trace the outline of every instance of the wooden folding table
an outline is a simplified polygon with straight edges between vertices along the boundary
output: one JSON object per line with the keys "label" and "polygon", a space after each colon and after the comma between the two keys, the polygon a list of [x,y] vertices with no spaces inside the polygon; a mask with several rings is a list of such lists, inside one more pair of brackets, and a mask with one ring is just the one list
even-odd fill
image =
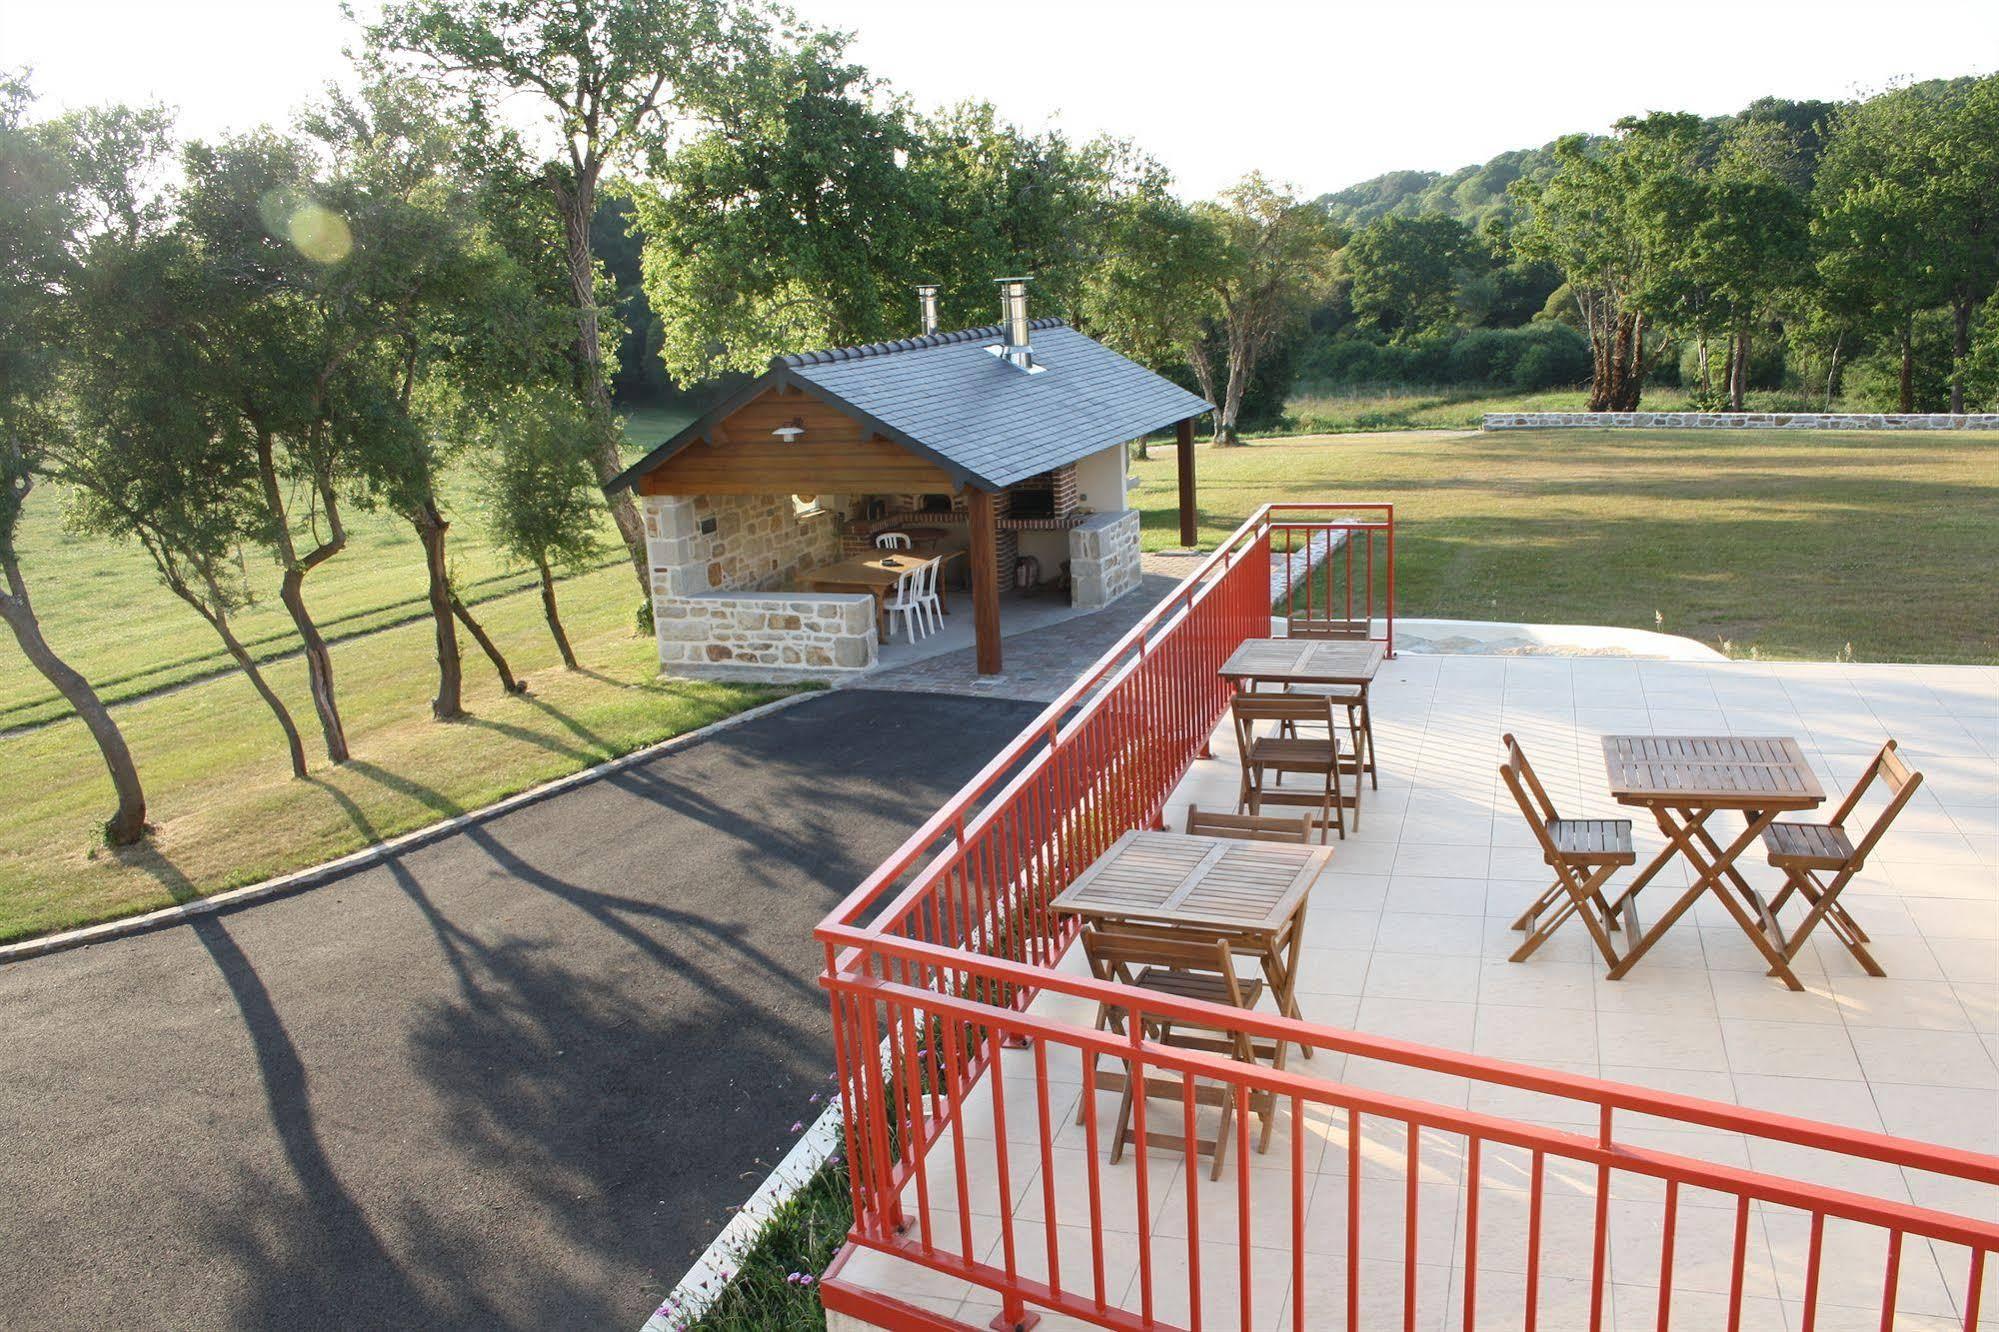
{"label": "wooden folding table", "polygon": [[1271,637],[1244,639],[1217,672],[1239,689],[1252,688],[1259,680],[1286,685],[1331,685],[1358,689],[1364,724],[1353,737],[1353,770],[1356,774],[1355,806],[1358,810],[1359,780],[1361,773],[1378,786],[1374,743],[1367,693],[1386,656],[1381,642]]}
{"label": "wooden folding table", "polygon": [[[1695,882],[1609,970],[1610,979],[1621,979],[1704,893],[1713,892],[1779,977],[1793,990],[1803,989],[1782,952],[1781,933],[1767,904],[1735,867],[1735,860],[1756,841],[1779,814],[1817,807],[1826,798],[1795,740],[1785,737],[1684,736],[1607,736],[1602,741],[1611,795],[1620,803],[1650,809],[1668,842],[1611,906],[1614,915],[1677,855],[1684,855],[1697,872]],[[1724,848],[1705,826],[1710,817],[1721,811],[1739,811],[1746,817],[1744,830]]]}
{"label": "wooden folding table", "polygon": [[[1097,923],[1180,929],[1203,937],[1228,939],[1234,952],[1257,959],[1281,1013],[1300,1017],[1294,994],[1305,909],[1311,888],[1330,861],[1331,847],[1249,841],[1134,829],[1124,835],[1052,902],[1053,908]],[[1276,1066],[1283,1067],[1283,1048],[1276,1050]]]}

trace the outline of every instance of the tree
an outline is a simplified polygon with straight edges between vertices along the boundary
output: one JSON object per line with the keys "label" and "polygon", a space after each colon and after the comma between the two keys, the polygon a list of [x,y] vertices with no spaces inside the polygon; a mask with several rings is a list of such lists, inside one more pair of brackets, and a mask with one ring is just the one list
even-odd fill
{"label": "tree", "polygon": [[335,93],[303,126],[325,149],[332,167],[320,193],[327,203],[352,219],[373,271],[366,277],[377,325],[356,329],[370,344],[350,362],[349,378],[380,421],[358,464],[367,484],[413,527],[423,548],[440,677],[432,717],[447,721],[462,716],[462,666],[455,628],[461,623],[483,649],[508,692],[524,691],[505,658],[452,587],[446,546],[449,523],[439,496],[437,476],[462,447],[429,409],[432,403],[463,390],[449,381],[476,378],[490,381],[541,358],[552,334],[530,287],[479,230],[475,193],[455,170],[458,146],[427,88],[410,80],[379,77],[366,83],[358,100]]}
{"label": "tree", "polygon": [[279,725],[294,778],[307,776],[306,752],[294,719],[232,627],[231,616],[253,598],[237,553],[258,536],[261,515],[248,456],[229,419],[218,420],[201,394],[188,390],[203,370],[168,321],[155,316],[158,301],[171,288],[159,271],[173,262],[171,240],[160,239],[119,256],[100,245],[91,254],[91,298],[82,302],[80,349],[67,384],[68,430],[49,449],[45,467],[79,494],[71,519],[82,531],[135,540],[152,561],[163,585],[207,623]]}
{"label": "tree", "polygon": [[1821,305],[1843,322],[1892,337],[1899,349],[1897,411],[1915,411],[1915,322],[1919,313],[1949,300],[1947,249],[1953,244],[1933,203],[1936,162],[1928,151],[1939,98],[1938,85],[1916,85],[1884,93],[1850,107],[1838,118],[1816,174],[1812,228]]}
{"label": "tree", "polygon": [[116,810],[103,827],[108,844],[131,845],[146,836],[146,800],[138,772],[123,734],[88,681],[54,650],[43,634],[15,545],[19,523],[47,443],[62,429],[50,407],[59,372],[58,356],[65,290],[78,274],[79,246],[91,227],[75,155],[47,130],[28,122],[32,96],[24,76],[0,76],[0,576],[4,576],[0,613],[28,661],[61,693],[92,735],[115,789]]}
{"label": "tree", "polygon": [[1529,213],[1517,237],[1523,253],[1552,262],[1565,276],[1583,328],[1592,343],[1591,411],[1632,411],[1638,406],[1648,365],[1647,318],[1666,303],[1672,265],[1686,221],[1696,214],[1696,173],[1708,130],[1700,118],[1689,114],[1654,113],[1643,118],[1618,121],[1616,138],[1607,142],[1573,134],[1555,143],[1556,170],[1546,181],[1522,180],[1512,187]]}
{"label": "tree", "polygon": [[1108,252],[1119,207],[1127,201],[1164,193],[1164,169],[1127,142],[1105,137],[1078,146],[1058,131],[1031,133],[1003,119],[989,103],[966,102],[916,122],[917,141],[908,163],[919,224],[919,238],[910,268],[915,277],[940,283],[940,309],[947,328],[995,323],[999,307],[994,279],[1029,274],[1035,279],[1035,309],[1083,324],[1088,280]]}
{"label": "tree", "polygon": [[1390,333],[1399,342],[1451,320],[1455,296],[1465,270],[1477,254],[1470,231],[1455,218],[1433,214],[1420,217],[1390,215],[1357,230],[1343,252],[1346,270],[1351,280],[1350,298],[1355,314]]}
{"label": "tree", "polygon": [[1952,361],[1949,411],[1964,412],[1974,311],[1992,294],[1999,279],[1999,74],[1950,85],[1950,94],[1941,99],[1927,147],[1935,168],[1931,188],[1924,192],[1930,216],[1939,233],[1943,281],[1952,318]]}
{"label": "tree", "polygon": [[598,524],[600,511],[586,457],[577,442],[584,437],[573,398],[545,390],[513,392],[496,398],[466,423],[485,447],[483,472],[491,535],[499,548],[537,570],[546,621],[566,668],[580,668],[557,611],[554,569],[580,571],[601,555]]}
{"label": "tree", "polygon": [[757,372],[775,355],[810,347],[870,342],[914,331],[910,284],[918,279],[916,183],[903,163],[916,142],[901,105],[884,103],[864,70],[845,61],[840,39],[820,35],[793,50],[774,53],[766,67],[735,82],[717,124],[664,159],[657,183],[633,186],[634,213],[642,233],[647,299],[662,325],[660,352],[670,375],[685,383],[726,371]]}
{"label": "tree", "polygon": [[1298,327],[1339,243],[1339,232],[1323,209],[1252,173],[1215,202],[1198,206],[1196,215],[1215,230],[1219,255],[1209,286],[1209,329],[1191,354],[1190,365],[1204,396],[1215,405],[1215,444],[1225,446],[1240,444],[1237,429],[1243,400],[1261,362]]}
{"label": "tree", "polygon": [[[621,424],[611,405],[599,268],[590,246],[590,230],[605,173],[661,149],[674,120],[713,110],[740,66],[756,64],[772,39],[773,17],[754,0],[395,0],[367,30],[369,45],[380,57],[407,60],[457,89],[473,122],[490,127],[499,123],[498,103],[513,97],[534,98],[558,147],[533,173],[563,232],[562,260],[575,322],[573,353],[576,392],[589,422],[593,465],[605,485],[623,470]],[[645,597],[651,594],[643,524],[630,495],[605,492]]]}

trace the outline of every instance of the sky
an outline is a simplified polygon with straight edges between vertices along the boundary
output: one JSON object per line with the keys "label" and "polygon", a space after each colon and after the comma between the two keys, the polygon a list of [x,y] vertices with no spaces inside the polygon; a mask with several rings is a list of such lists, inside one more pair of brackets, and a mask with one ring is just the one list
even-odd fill
{"label": "sky", "polygon": [[[792,0],[808,21],[854,33],[857,58],[924,109],[979,96],[1033,129],[1052,124],[1081,139],[1105,132],[1134,139],[1165,163],[1187,197],[1213,194],[1253,167],[1313,195],[1399,168],[1447,170],[1574,131],[1606,129],[1620,115],[1659,109],[1725,114],[1762,95],[1840,99],[1903,80],[1999,69],[1999,0],[1678,0],[1667,6],[1561,0],[1429,0],[1421,3],[1261,0]],[[356,36],[334,0],[0,0],[0,67],[30,66],[49,107],[156,98],[177,107],[189,136],[280,119],[347,68],[340,50]]]}

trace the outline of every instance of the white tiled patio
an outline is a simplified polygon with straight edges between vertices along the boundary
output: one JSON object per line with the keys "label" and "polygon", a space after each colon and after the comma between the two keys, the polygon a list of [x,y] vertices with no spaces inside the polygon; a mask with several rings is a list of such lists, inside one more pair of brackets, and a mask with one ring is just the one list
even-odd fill
{"label": "white tiled patio", "polygon": [[[1385,664],[1373,690],[1381,779],[1310,900],[1299,989],[1304,1016],[1317,1022],[1992,1153],[1999,1152],[1999,671],[1994,668],[1405,655]],[[1564,929],[1527,963],[1513,964],[1511,920],[1549,881],[1530,833],[1498,777],[1501,734],[1516,735],[1565,817],[1634,817],[1641,866],[1663,840],[1644,814],[1609,801],[1599,739],[1606,733],[1793,735],[1834,803],[1888,736],[1925,783],[1843,901],[1871,936],[1888,979],[1868,978],[1826,930],[1795,964],[1806,991],[1785,990],[1718,903],[1703,901],[1624,981],[1610,982],[1579,928]],[[1108,1300],[1136,1312],[1137,1230],[1150,1226],[1158,1319],[1187,1323],[1185,1170],[1178,1154],[1153,1150],[1148,1216],[1138,1216],[1131,1163],[1100,1163]],[[1620,1127],[1619,1140],[1999,1220],[1999,1193],[1892,1167],[1871,1167],[1717,1131]],[[1425,1143],[1419,1180],[1418,1325],[1459,1325],[1465,1238],[1462,1140],[1442,1135]],[[1401,1326],[1404,1128],[1363,1120],[1362,1327]],[[1347,1170],[1343,1116],[1307,1114],[1307,1324],[1344,1325]],[[1479,1327],[1520,1325],[1527,1173],[1517,1153],[1488,1148],[1480,1175]],[[1542,1255],[1541,1328],[1587,1326],[1594,1174],[1551,1160]],[[1660,1225],[1659,1188],[1621,1173],[1611,1187],[1607,1327],[1656,1327]],[[1688,1189],[1681,1195],[1671,1326],[1722,1327],[1731,1272],[1732,1201]],[[1540,1123],[1593,1129],[1594,1108],[1324,1053],[1303,1068],[1318,1076]],[[1091,1250],[1077,1060],[1051,1052],[1054,1178],[1064,1287],[1088,1291]],[[1744,1276],[1744,1328],[1800,1328],[1807,1230],[1803,1214],[1754,1208]],[[1255,1325],[1290,1327],[1288,1123],[1280,1121],[1268,1156],[1252,1156]],[[1046,1271],[1042,1177],[1029,1054],[1006,1055],[1017,1265],[1035,1279]],[[1882,1232],[1828,1225],[1818,1328],[1879,1327]],[[1902,1252],[1896,1328],[1962,1327],[1965,1254],[1912,1239]],[[1237,1326],[1234,1164],[1212,1185],[1201,1162],[1202,1294],[1206,1327]],[[979,1327],[998,1312],[997,1296],[873,1253],[857,1253],[843,1275]],[[1176,827],[1189,803],[1231,809],[1237,788],[1234,753],[1218,733],[1214,758],[1196,763],[1167,810]],[[999,1264],[999,1200],[990,1149],[967,1151],[975,1249]],[[931,1156],[930,1199],[938,1243],[956,1246],[958,1203],[949,1136]],[[1648,923],[1689,880],[1677,863],[1645,891]],[[984,1088],[968,1102],[965,1138],[992,1140]],[[1981,1326],[1999,1326],[1999,1280],[1988,1265]],[[1089,1023],[1086,1005],[1046,995],[1037,1010]],[[1741,862],[1760,887],[1777,882],[1756,848]]]}

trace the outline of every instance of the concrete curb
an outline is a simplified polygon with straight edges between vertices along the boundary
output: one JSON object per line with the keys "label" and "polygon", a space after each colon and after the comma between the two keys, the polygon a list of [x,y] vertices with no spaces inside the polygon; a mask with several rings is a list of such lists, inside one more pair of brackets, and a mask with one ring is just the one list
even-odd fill
{"label": "concrete curb", "polygon": [[704,1316],[736,1276],[742,1260],[760,1238],[776,1212],[807,1186],[842,1144],[841,1098],[834,1096],[817,1120],[799,1138],[773,1172],[767,1176],[642,1327],[641,1332],[681,1332]]}
{"label": "concrete curb", "polygon": [[168,927],[198,916],[214,914],[313,887],[379,863],[463,829],[535,803],[818,696],[817,690],[792,694],[516,794],[479,809],[431,824],[322,864],[158,910],[0,946],[1,965]]}

